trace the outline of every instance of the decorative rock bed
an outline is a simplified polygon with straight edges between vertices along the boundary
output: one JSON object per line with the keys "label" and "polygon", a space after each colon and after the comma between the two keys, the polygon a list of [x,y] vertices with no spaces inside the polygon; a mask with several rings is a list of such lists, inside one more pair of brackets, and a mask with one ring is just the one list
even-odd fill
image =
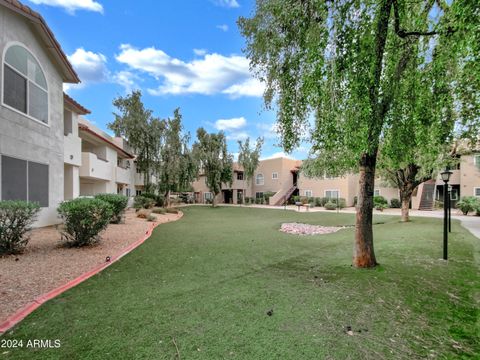
{"label": "decorative rock bed", "polygon": [[297,235],[318,235],[325,234],[334,233],[344,228],[345,227],[329,227],[314,225],[298,223],[283,223],[281,226],[280,231],[286,233]]}

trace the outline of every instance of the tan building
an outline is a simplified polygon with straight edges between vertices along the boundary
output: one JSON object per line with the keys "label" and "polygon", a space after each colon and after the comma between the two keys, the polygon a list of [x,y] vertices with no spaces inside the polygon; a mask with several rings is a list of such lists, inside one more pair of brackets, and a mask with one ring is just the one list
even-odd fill
{"label": "tan building", "polygon": [[[302,161],[281,157],[261,161],[248,187],[243,177],[243,172],[235,163],[234,174],[234,181],[232,186],[223,185],[222,193],[217,196],[216,203],[237,203],[244,192],[247,197],[263,197],[265,193],[274,193],[269,200],[269,205],[280,205],[293,196],[343,198],[348,206],[353,206],[358,192],[358,174],[350,174],[340,177],[309,178],[298,172]],[[450,182],[451,190],[451,197],[453,204],[463,196],[480,196],[480,152],[462,156],[458,167],[452,171]],[[439,175],[437,180],[428,181],[420,185],[414,193],[411,205],[412,209],[432,210],[436,201],[443,201],[443,184]],[[399,190],[381,179],[377,179],[374,191],[374,196],[382,196],[390,203],[392,199],[400,199]],[[204,203],[211,199],[212,195],[205,183],[205,177],[202,176],[192,184],[196,195],[196,202]]]}

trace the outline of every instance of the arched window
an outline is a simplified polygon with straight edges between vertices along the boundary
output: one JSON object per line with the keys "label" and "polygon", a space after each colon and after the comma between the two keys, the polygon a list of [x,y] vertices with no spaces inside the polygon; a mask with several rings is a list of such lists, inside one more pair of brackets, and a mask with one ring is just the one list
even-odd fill
{"label": "arched window", "polygon": [[48,123],[48,91],[46,79],[42,70],[38,62],[35,58],[27,49],[20,45],[13,45],[7,48],[4,58],[3,71],[4,69],[3,84],[3,104],[8,106],[44,123]]}
{"label": "arched window", "polygon": [[256,185],[264,185],[264,178],[263,174],[260,173],[256,175]]}

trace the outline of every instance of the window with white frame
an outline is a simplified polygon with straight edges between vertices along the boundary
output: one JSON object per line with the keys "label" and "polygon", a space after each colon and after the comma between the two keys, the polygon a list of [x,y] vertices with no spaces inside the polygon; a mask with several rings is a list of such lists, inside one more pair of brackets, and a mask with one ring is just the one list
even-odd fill
{"label": "window with white frame", "polygon": [[262,173],[260,173],[256,175],[256,185],[264,185],[264,177]]}
{"label": "window with white frame", "polygon": [[129,197],[131,196],[131,189],[127,187],[126,190],[126,196]]}
{"label": "window with white frame", "polygon": [[136,189],[136,196],[141,196],[142,194],[142,190],[138,189]]}
{"label": "window with white frame", "polygon": [[375,189],[374,192],[374,196],[380,196],[380,190],[379,189]]}
{"label": "window with white frame", "polygon": [[480,187],[476,187],[475,189],[474,187],[474,196],[479,197],[480,197]]}
{"label": "window with white frame", "polygon": [[451,200],[455,201],[459,199],[459,189],[455,188],[452,188],[450,191],[450,200]]}
{"label": "window with white frame", "polygon": [[204,200],[207,201],[212,200],[213,198],[213,196],[211,192],[205,192],[204,195]]}
{"label": "window with white frame", "polygon": [[337,199],[335,198],[340,197],[340,193],[339,190],[335,189],[333,190],[325,190],[325,197],[331,199]]}
{"label": "window with white frame", "polygon": [[1,200],[22,200],[32,202],[36,202],[42,207],[49,207],[49,167],[48,165],[1,155]]}
{"label": "window with white frame", "polygon": [[474,155],[474,164],[478,167],[480,167],[480,154],[476,154],[478,155]]}
{"label": "window with white frame", "polygon": [[273,180],[277,180],[278,178],[278,172],[272,172],[272,178]]}
{"label": "window with white frame", "polygon": [[48,89],[46,79],[42,69],[35,57],[24,47],[20,45],[13,45],[8,47],[4,56],[3,73],[3,104],[27,115],[46,124],[48,123]]}
{"label": "window with white frame", "polygon": [[305,193],[305,197],[313,197],[313,191],[311,190],[305,190],[304,195]]}

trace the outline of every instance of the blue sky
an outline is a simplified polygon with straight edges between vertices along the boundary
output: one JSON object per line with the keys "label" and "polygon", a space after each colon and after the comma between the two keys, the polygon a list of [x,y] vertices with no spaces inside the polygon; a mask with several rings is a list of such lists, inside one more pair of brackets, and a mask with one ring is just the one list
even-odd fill
{"label": "blue sky", "polygon": [[[107,130],[106,124],[112,120],[112,99],[135,89],[141,89],[146,107],[152,109],[155,115],[164,118],[172,115],[175,108],[180,106],[186,129],[194,138],[197,127],[203,126],[209,131],[225,130],[229,141],[229,150],[235,154],[238,150],[237,140],[244,140],[248,135],[252,140],[259,136],[265,136],[265,144],[262,157],[279,156],[283,149],[275,146],[278,141],[273,130],[276,114],[264,110],[261,94],[263,86],[248,73],[248,61],[242,52],[244,41],[236,25],[239,16],[249,16],[253,13],[254,0],[179,0],[175,1],[121,0],[23,0],[27,4],[42,14],[53,31],[82,80],[81,86],[69,86],[65,91],[93,112],[87,118],[101,128]],[[291,154],[299,159],[305,157],[306,153],[301,149]]]}

